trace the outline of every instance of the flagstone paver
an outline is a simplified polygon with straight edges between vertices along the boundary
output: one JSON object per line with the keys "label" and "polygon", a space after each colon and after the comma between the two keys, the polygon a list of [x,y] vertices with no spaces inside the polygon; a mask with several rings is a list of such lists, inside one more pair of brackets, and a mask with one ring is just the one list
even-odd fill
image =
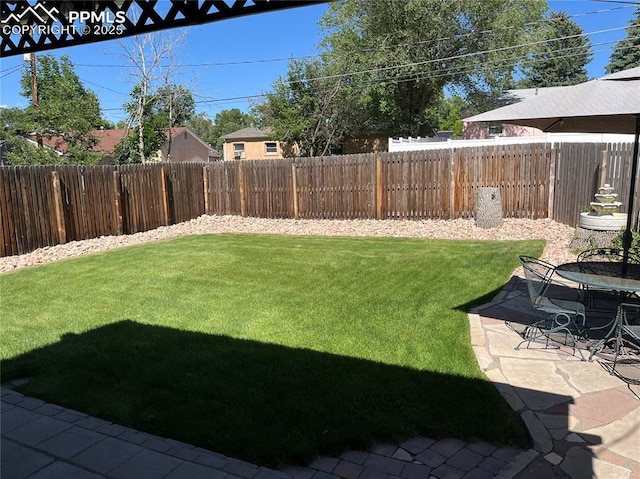
{"label": "flagstone paver", "polygon": [[[638,407],[637,400],[630,395],[617,389],[609,389],[589,395],[577,398],[570,408],[571,413],[583,417],[596,420],[605,424],[618,419]],[[601,407],[604,403],[608,407]]]}
{"label": "flagstone paver", "polygon": [[556,362],[547,360],[535,361],[528,359],[502,358],[500,362],[501,369],[509,384],[519,389],[518,394],[528,407],[534,410],[545,410],[554,405],[566,402],[577,391],[566,383],[563,377],[557,374]]}
{"label": "flagstone paver", "polygon": [[620,387],[620,380],[606,372],[604,369],[595,363],[584,364],[583,362],[564,362],[557,365],[558,373],[565,378],[568,384],[582,395],[586,395],[592,393],[601,391],[604,389],[614,389]]}
{"label": "flagstone paver", "polygon": [[[512,407],[520,413],[534,439],[535,449],[540,453],[514,477],[521,479],[544,477],[569,477],[574,478],[595,477],[640,479],[640,403],[617,378],[609,375],[597,362],[580,361],[570,348],[529,350],[513,349],[520,341],[519,334],[504,327],[504,321],[519,321],[523,312],[522,295],[513,289],[503,292],[493,304],[478,309],[478,316],[469,315],[470,322],[478,321],[485,329],[485,346],[473,348],[478,354],[478,363]],[[498,369],[487,369],[486,353],[497,359]],[[510,282],[510,288],[518,288],[518,280]]]}
{"label": "flagstone paver", "polygon": [[601,438],[601,442],[609,450],[617,454],[640,463],[640,407],[636,406],[637,407],[628,413],[605,425],[590,430],[589,433],[597,436]]}

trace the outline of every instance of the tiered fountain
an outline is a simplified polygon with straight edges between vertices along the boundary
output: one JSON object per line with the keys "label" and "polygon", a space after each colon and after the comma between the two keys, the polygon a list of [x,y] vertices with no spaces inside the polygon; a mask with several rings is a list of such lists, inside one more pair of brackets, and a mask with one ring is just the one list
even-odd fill
{"label": "tiered fountain", "polygon": [[591,230],[606,231],[617,231],[625,227],[627,219],[627,215],[623,213],[619,213],[621,202],[615,201],[618,195],[613,192],[613,188],[608,184],[599,188],[599,192],[595,195],[596,201],[590,203],[592,211],[588,212],[584,212],[580,214],[579,227]]}

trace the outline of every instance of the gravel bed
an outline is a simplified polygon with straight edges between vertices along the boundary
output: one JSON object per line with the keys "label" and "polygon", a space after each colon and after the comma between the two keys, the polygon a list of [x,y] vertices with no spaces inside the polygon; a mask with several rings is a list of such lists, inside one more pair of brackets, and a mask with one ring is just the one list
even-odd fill
{"label": "gravel bed", "polygon": [[547,241],[542,258],[557,264],[575,260],[575,255],[570,252],[569,248],[575,229],[549,220],[505,219],[501,227],[486,229],[476,227],[473,219],[411,221],[407,220],[305,220],[250,218],[235,216],[209,216],[205,215],[190,221],[130,235],[108,236],[41,248],[27,254],[0,258],[0,273],[102,251],[181,236],[217,233],[237,233],[303,235],[401,237],[461,240],[467,239],[480,240],[518,240],[543,239]]}

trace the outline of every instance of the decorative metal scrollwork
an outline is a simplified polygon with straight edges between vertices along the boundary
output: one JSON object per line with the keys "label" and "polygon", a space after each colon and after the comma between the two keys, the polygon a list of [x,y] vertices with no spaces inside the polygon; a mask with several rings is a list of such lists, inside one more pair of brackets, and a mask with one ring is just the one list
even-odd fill
{"label": "decorative metal scrollwork", "polygon": [[171,28],[202,24],[252,14],[322,3],[318,1],[291,0],[283,1],[257,0],[250,1],[242,0],[183,0],[159,1],[155,0],[69,1],[32,0],[28,1],[0,1],[0,26],[2,33],[0,57],[3,57],[119,38]]}

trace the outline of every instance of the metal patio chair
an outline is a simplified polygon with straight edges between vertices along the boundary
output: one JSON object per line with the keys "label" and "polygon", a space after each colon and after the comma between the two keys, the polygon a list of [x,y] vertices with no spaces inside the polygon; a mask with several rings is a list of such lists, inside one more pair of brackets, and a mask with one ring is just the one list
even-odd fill
{"label": "metal patio chair", "polygon": [[[606,290],[584,285],[580,285],[579,290],[581,301],[590,308],[599,309],[610,309],[615,308],[616,296],[613,292]],[[623,249],[606,247],[587,249],[580,253],[577,258],[577,262],[596,261],[622,262],[624,253]],[[630,264],[640,264],[640,250],[632,247],[629,251],[628,260]],[[605,301],[607,303],[601,304],[601,308],[595,308],[595,300]]]}
{"label": "metal patio chair", "polygon": [[586,323],[585,306],[581,302],[551,297],[547,295],[555,270],[555,266],[542,260],[526,256],[520,256],[519,260],[523,267],[528,291],[533,309],[544,314],[544,318],[527,326],[522,333],[523,341],[518,344],[515,349],[519,349],[525,342],[528,348],[532,342],[544,342],[546,347],[552,347],[559,348],[560,346],[550,346],[549,342],[551,341],[573,347],[574,354],[576,350],[584,362],[585,359],[578,345],[578,339],[586,339],[587,332]]}

